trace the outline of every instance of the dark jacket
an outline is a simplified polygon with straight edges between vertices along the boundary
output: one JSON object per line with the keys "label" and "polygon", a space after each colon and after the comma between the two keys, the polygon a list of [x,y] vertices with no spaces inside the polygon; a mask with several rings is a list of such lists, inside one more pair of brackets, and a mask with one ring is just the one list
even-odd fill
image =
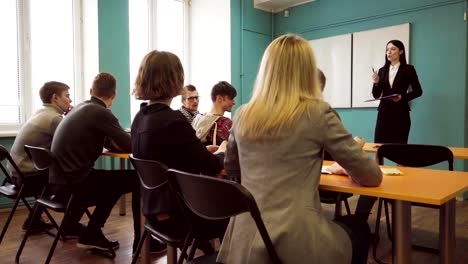
{"label": "dark jacket", "polygon": [[[224,155],[214,155],[210,153],[197,137],[191,125],[180,111],[175,111],[165,104],[156,103],[147,106],[143,106],[134,118],[131,129],[132,147],[132,154],[137,158],[155,160],[164,164],[170,168],[192,173],[199,173],[207,175],[216,175],[223,169],[222,165],[224,159]],[[172,213],[176,206],[176,202],[171,195],[168,186],[158,191],[150,193],[146,192],[142,192],[143,202],[143,212],[145,215],[161,213]]]}
{"label": "dark jacket", "polygon": [[51,150],[67,175],[60,174],[56,167],[52,166],[49,181],[54,184],[64,185],[68,183],[77,183],[86,178],[93,167],[95,162],[101,154],[104,146],[105,139],[109,138],[117,144],[123,151],[128,152],[131,150],[131,143],[129,134],[122,129],[117,119],[101,100],[93,96],[91,99],[76,106],[58,126],[56,130],[52,141]]}
{"label": "dark jacket", "polygon": [[[405,65],[401,64],[395,77],[392,88],[390,87],[389,78],[389,66],[385,66],[379,69],[378,76],[379,74],[379,83],[373,85],[372,91],[374,98],[395,94],[399,94],[403,97],[400,101],[394,102],[390,99],[381,99],[378,109],[379,111],[404,112],[411,111],[408,102],[422,95],[422,89],[416,72],[413,66],[408,64]],[[411,87],[411,91],[407,92],[409,87]]]}

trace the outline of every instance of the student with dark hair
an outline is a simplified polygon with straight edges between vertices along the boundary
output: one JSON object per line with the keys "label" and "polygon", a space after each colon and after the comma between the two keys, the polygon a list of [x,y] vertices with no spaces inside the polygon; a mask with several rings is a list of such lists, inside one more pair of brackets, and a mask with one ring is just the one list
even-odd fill
{"label": "student with dark hair", "polygon": [[[135,170],[106,170],[94,169],[94,164],[101,154],[106,141],[112,144],[113,148],[127,153],[131,152],[131,142],[129,134],[123,130],[117,119],[109,109],[115,100],[117,83],[113,75],[109,73],[99,73],[95,78],[90,90],[91,99],[76,106],[59,125],[52,142],[51,150],[60,166],[64,171],[63,175],[54,163],[50,169],[50,181],[52,190],[57,200],[66,201],[73,190],[76,202],[73,206],[70,218],[70,222],[78,222],[87,206],[92,205],[96,206],[86,227],[80,235],[77,246],[88,249],[97,249],[118,248],[120,244],[116,241],[109,241],[104,235],[101,229],[104,225],[114,206],[123,193],[132,192],[132,204],[135,238],[138,243],[140,232],[140,214],[139,181]],[[137,243],[133,243],[135,248]]]}
{"label": "student with dark hair", "polygon": [[190,84],[188,85],[187,85],[183,88],[183,92],[181,98],[182,105],[180,109],[179,110],[187,119],[190,123],[192,123],[196,115],[199,114],[198,109],[199,102],[199,98],[200,98],[195,86]]}
{"label": "student with dark hair", "polygon": [[[39,195],[44,187],[48,182],[48,171],[39,172],[35,170],[31,161],[24,150],[24,145],[30,145],[50,149],[53,137],[58,124],[62,121],[63,115],[69,112],[71,108],[71,102],[69,90],[69,86],[60,82],[53,81],[45,83],[40,89],[39,94],[44,106],[25,122],[16,136],[12,147],[10,153],[14,161],[25,177],[26,193],[34,193]],[[41,231],[45,229],[51,229],[53,225],[42,221],[39,213],[33,221],[31,228],[32,231]],[[13,182],[19,189],[23,184],[21,178],[16,175],[16,171],[10,167]],[[24,223],[21,229],[26,230],[31,217],[31,213]],[[71,233],[66,230],[65,235]]]}
{"label": "student with dark hair", "polygon": [[[398,143],[407,144],[411,125],[409,102],[414,99],[422,95],[422,89],[414,66],[407,64],[404,44],[398,40],[392,40],[387,43],[384,66],[372,74],[373,82],[372,93],[375,98],[396,94],[396,97],[380,100],[374,138],[375,143]],[[375,197],[361,196],[358,201],[355,213],[367,219],[377,198]]]}
{"label": "student with dark hair", "polygon": [[220,145],[222,142],[227,140],[229,136],[229,131],[232,126],[232,120],[224,116],[225,111],[230,112],[235,104],[235,99],[237,92],[232,85],[225,81],[220,81],[212,88],[211,97],[213,104],[211,111],[209,113],[202,115],[197,115],[192,124],[192,125],[202,142],[207,145]]}

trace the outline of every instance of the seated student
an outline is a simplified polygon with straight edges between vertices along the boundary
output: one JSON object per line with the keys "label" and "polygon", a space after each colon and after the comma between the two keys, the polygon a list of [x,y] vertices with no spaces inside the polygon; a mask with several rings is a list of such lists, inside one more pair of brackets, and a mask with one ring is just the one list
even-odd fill
{"label": "seated student", "polygon": [[[92,168],[102,152],[107,137],[115,148],[124,152],[131,152],[131,137],[119,124],[117,119],[109,109],[112,105],[116,96],[116,79],[110,73],[99,73],[95,78],[90,91],[91,99],[76,106],[58,126],[52,142],[51,150],[65,173],[61,174],[54,164],[50,169],[50,178],[51,188],[57,199],[64,200],[68,198],[72,190],[75,195],[75,206],[73,207],[70,221],[76,221],[81,218],[85,208],[90,205],[96,205],[91,218],[86,228],[80,236],[76,246],[89,249],[94,248],[98,249],[117,248],[120,244],[116,241],[109,241],[104,235],[101,230],[110,214],[112,209],[122,194],[132,192],[132,206],[134,223],[135,241],[139,241],[140,227],[139,181],[135,170],[100,170]],[[135,248],[137,243],[133,243]]]}
{"label": "seated student", "polygon": [[[51,81],[44,84],[39,91],[40,98],[43,103],[43,107],[24,123],[18,133],[15,139],[12,147],[10,153],[14,161],[25,177],[24,182],[27,187],[26,192],[40,195],[44,187],[48,182],[49,175],[48,171],[42,172],[36,171],[31,161],[24,150],[24,145],[30,145],[50,149],[53,136],[58,125],[61,121],[64,115],[70,111],[72,99],[70,99],[69,86],[61,82]],[[40,231],[52,228],[52,224],[43,222],[39,212],[33,220],[31,228],[32,231]],[[20,177],[16,174],[16,170],[12,169],[10,164],[8,164],[12,173],[12,181],[19,189],[23,184]],[[26,230],[32,215],[30,214],[23,224],[22,229]]]}
{"label": "seated student", "polygon": [[[329,220],[322,214],[318,191],[321,172],[323,150],[328,151],[346,170],[353,181],[364,186],[378,186],[382,180],[382,174],[377,164],[367,156],[343,125],[330,105],[322,100],[312,48],[306,40],[296,35],[288,34],[277,38],[268,46],[263,56],[252,96],[249,102],[238,109],[236,113],[228,142],[225,161],[225,168],[228,175],[242,178],[242,184],[250,191],[256,200],[268,232],[279,257],[283,263],[331,263],[366,263],[369,243],[369,226],[365,221],[354,216],[344,216],[334,221]],[[231,218],[216,261],[223,263],[269,263],[269,258],[263,241],[259,238],[257,228],[251,216],[246,213]]]}
{"label": "seated student", "polygon": [[192,123],[192,125],[196,132],[198,138],[200,138],[203,143],[207,145],[220,145],[222,141],[228,140],[229,132],[232,126],[232,120],[223,116],[226,111],[231,112],[232,108],[235,104],[235,99],[237,93],[234,87],[227,82],[222,81],[213,86],[211,93],[211,97],[213,104],[211,111],[209,113],[202,115],[197,115]]}
{"label": "seated student", "polygon": [[179,110],[187,119],[190,123],[192,123],[196,115],[199,114],[198,108],[199,100],[199,96],[198,91],[197,91],[195,86],[189,84],[189,85],[184,86],[183,91],[181,98],[181,100],[182,104],[183,104]]}
{"label": "seated student", "polygon": [[[221,145],[216,154],[212,154],[201,142],[196,136],[195,132],[182,113],[169,108],[173,98],[181,94],[184,80],[184,73],[179,57],[169,52],[155,50],[148,53],[142,60],[136,80],[133,92],[137,99],[149,100],[149,105],[143,105],[134,118],[131,129],[132,137],[132,153],[137,158],[155,160],[164,164],[168,167],[186,172],[209,175],[218,175],[223,168],[225,143]],[[185,235],[188,231],[185,220],[176,200],[172,195],[167,185],[164,189],[142,194],[143,212],[152,225],[175,235]],[[222,237],[227,224],[225,220],[207,227],[206,233],[214,234],[214,237]],[[213,248],[203,248],[206,253]]]}

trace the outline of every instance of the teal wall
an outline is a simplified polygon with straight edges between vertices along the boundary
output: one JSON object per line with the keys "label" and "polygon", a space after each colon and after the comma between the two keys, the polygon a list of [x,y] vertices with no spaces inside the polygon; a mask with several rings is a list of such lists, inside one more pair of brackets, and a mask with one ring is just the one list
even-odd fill
{"label": "teal wall", "polygon": [[102,72],[110,72],[117,78],[117,97],[112,107],[112,111],[118,118],[121,125],[125,128],[130,128],[130,123],[129,68],[129,40],[128,7],[128,0],[98,0],[99,44],[99,70]]}
{"label": "teal wall", "polygon": [[[453,146],[468,146],[468,128],[467,85],[468,62],[467,53],[467,24],[463,16],[467,4],[467,0],[395,0],[391,1],[375,0],[328,0],[314,2],[289,8],[289,17],[284,17],[282,12],[275,13],[272,22],[273,37],[288,33],[297,33],[308,39],[320,38],[406,23],[411,23],[410,52],[410,63],[415,65],[425,94],[412,103],[412,125],[410,137],[410,143],[439,144]],[[342,109],[338,110],[345,125],[353,134],[362,136],[372,142],[377,112],[376,107],[366,109]],[[255,56],[257,51],[262,50],[267,44],[265,38],[265,42],[243,43],[252,45],[245,47],[241,47],[240,54],[233,50],[233,64],[235,58],[246,54],[250,59],[240,61],[240,67],[244,69],[241,103],[248,101],[250,94],[255,74],[254,66],[258,66],[260,56]],[[252,1],[244,1],[249,12],[241,12],[241,20],[253,21],[263,19],[254,15]],[[245,27],[250,24],[244,23],[244,27],[240,27],[244,34],[243,38],[250,40],[250,28]],[[456,169],[464,169],[463,162],[456,161]],[[385,47],[382,47],[382,58],[383,60]],[[253,71],[247,73],[246,69]],[[237,40],[233,38],[233,43]]]}
{"label": "teal wall", "polygon": [[253,1],[249,0],[231,0],[231,81],[238,91],[238,95],[235,99],[239,102],[236,106],[249,100],[261,58],[265,49],[271,41],[273,33],[272,22],[273,14],[253,8]]}

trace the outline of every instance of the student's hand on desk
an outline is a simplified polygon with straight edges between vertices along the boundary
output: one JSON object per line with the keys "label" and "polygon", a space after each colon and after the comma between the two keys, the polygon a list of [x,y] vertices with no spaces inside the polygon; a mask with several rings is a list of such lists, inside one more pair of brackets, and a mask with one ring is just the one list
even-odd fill
{"label": "student's hand on desk", "polygon": [[329,170],[332,174],[343,175],[348,175],[346,170],[337,163],[336,162],[332,164],[328,169],[328,172]]}
{"label": "student's hand on desk", "polygon": [[207,150],[211,153],[217,152],[216,151],[220,148],[216,145],[209,145],[205,147],[208,149]]}
{"label": "student's hand on desk", "polygon": [[355,139],[354,140],[358,143],[361,148],[361,150],[364,146],[366,141],[361,137],[357,136],[353,138]]}
{"label": "student's hand on desk", "polygon": [[397,102],[401,100],[402,96],[400,95],[398,95],[398,96],[390,98],[393,102]]}
{"label": "student's hand on desk", "polygon": [[227,142],[225,139],[220,145],[218,149],[218,150],[213,154],[222,153],[226,152]]}

